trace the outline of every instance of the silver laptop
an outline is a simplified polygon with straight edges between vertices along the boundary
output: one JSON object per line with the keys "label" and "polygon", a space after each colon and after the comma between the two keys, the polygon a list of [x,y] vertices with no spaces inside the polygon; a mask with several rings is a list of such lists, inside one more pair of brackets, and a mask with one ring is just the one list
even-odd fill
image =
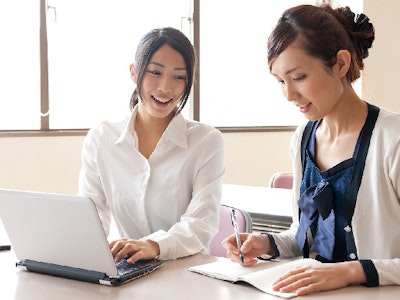
{"label": "silver laptop", "polygon": [[11,242],[12,247],[18,260],[17,267],[33,272],[108,285],[119,285],[147,274],[162,266],[163,261],[157,259],[140,261],[133,264],[127,263],[126,258],[116,265],[111,252],[98,213],[94,204],[89,198],[69,195],[0,189],[0,217]]}

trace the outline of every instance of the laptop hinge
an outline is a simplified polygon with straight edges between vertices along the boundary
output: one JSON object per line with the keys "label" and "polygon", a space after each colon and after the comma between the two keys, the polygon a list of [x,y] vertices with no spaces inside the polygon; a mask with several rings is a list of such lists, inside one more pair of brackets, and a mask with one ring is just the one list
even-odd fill
{"label": "laptop hinge", "polygon": [[53,276],[62,277],[84,281],[95,283],[99,283],[99,281],[107,277],[105,273],[77,268],[70,267],[57,265],[56,264],[46,263],[29,260],[23,260],[17,263],[17,267],[24,269],[28,271],[40,273]]}

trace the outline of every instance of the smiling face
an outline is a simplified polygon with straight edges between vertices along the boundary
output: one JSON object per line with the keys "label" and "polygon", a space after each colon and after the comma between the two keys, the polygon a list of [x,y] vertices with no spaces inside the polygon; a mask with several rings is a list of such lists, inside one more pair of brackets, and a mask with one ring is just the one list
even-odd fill
{"label": "smiling face", "polygon": [[[187,72],[185,62],[181,54],[167,45],[163,45],[152,56],[147,66],[143,77],[141,89],[141,101],[139,101],[139,113],[143,116],[160,119],[169,118],[174,115],[174,111],[184,92],[187,84]],[[132,78],[136,83],[136,75],[132,73]]]}
{"label": "smiling face", "polygon": [[292,44],[283,51],[274,61],[271,67],[271,72],[281,85],[282,91],[286,98],[299,108],[308,120],[317,120],[322,118],[332,111],[342,98],[344,90],[343,75],[344,70],[340,65],[340,58],[338,54],[338,61],[330,70],[325,66],[320,59],[314,58],[309,55],[301,49]]}

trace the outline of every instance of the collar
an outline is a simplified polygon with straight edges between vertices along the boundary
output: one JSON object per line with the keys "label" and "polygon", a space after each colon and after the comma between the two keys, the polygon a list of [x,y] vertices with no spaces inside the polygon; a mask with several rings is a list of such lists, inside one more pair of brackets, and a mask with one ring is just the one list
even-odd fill
{"label": "collar", "polygon": [[[162,136],[162,138],[169,140],[173,143],[180,147],[184,148],[188,148],[188,130],[185,118],[183,116],[180,111],[180,113],[176,114],[170,122],[167,127]],[[135,106],[130,116],[126,125],[121,134],[115,143],[116,144],[120,143],[127,138],[133,139],[134,146],[137,144],[137,137],[136,133],[134,129],[134,124],[137,114],[137,110],[138,112],[137,106]]]}

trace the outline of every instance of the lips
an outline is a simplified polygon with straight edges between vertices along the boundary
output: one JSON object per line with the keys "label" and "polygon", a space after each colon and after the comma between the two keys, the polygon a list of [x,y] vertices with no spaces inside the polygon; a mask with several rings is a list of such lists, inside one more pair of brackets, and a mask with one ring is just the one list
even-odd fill
{"label": "lips", "polygon": [[296,105],[301,109],[303,109],[309,106],[310,105],[312,104],[310,103],[302,105]]}
{"label": "lips", "polygon": [[301,110],[299,111],[304,113],[307,112],[310,106],[311,106],[311,101],[310,103],[302,105],[295,105]]}
{"label": "lips", "polygon": [[153,100],[154,100],[159,103],[164,104],[166,104],[172,101],[174,99],[168,98],[163,98],[152,96]]}

